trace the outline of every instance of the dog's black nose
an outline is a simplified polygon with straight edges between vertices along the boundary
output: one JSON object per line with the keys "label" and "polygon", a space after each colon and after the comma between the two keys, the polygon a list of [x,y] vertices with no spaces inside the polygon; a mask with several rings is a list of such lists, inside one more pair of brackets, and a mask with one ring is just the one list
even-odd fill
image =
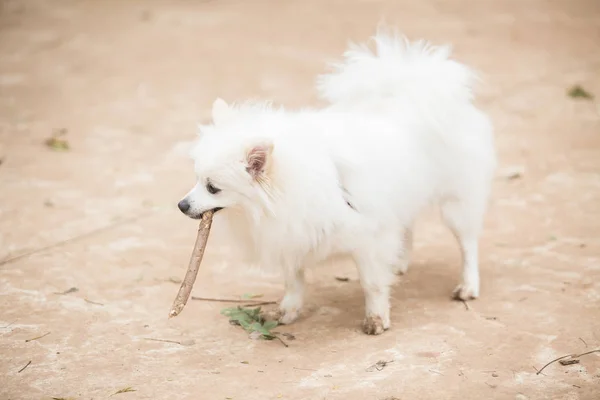
{"label": "dog's black nose", "polygon": [[190,204],[186,199],[182,200],[178,203],[178,207],[182,213],[186,213],[190,208]]}

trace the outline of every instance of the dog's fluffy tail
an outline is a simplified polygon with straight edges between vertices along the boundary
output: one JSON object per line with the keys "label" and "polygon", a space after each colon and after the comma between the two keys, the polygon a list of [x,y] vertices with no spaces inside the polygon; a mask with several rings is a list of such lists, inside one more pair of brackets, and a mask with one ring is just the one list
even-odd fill
{"label": "dog's fluffy tail", "polygon": [[318,77],[317,87],[321,98],[333,104],[356,106],[390,100],[403,104],[411,104],[433,116],[437,119],[446,115],[456,106],[462,107],[471,102],[473,96],[472,88],[477,76],[469,68],[449,58],[451,50],[448,46],[435,47],[424,41],[410,42],[404,37],[395,32],[389,32],[381,29],[371,39],[374,43],[374,50],[369,49],[368,44],[352,45],[344,54],[344,61],[333,65],[333,72]]}

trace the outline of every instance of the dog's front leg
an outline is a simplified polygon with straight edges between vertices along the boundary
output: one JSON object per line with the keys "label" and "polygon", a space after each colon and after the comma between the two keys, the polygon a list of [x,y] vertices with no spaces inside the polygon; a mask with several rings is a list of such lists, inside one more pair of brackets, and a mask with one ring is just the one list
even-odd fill
{"label": "dog's front leg", "polygon": [[284,270],[285,288],[285,294],[277,310],[269,312],[265,312],[262,317],[267,320],[275,320],[282,324],[289,324],[295,321],[298,317],[304,301],[304,271],[302,268],[294,266],[289,266]]}
{"label": "dog's front leg", "polygon": [[285,276],[285,294],[283,300],[281,301],[280,308],[282,314],[279,320],[280,323],[285,324],[290,324],[296,320],[303,305],[305,288],[304,287],[304,269],[297,267],[286,269]]}

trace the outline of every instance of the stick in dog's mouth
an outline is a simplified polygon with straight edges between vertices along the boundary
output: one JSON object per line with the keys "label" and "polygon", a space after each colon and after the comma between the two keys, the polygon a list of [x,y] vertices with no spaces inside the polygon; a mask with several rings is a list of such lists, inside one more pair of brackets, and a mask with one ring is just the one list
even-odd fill
{"label": "stick in dog's mouth", "polygon": [[199,226],[196,240],[189,263],[187,271],[178,293],[173,303],[169,314],[169,318],[177,316],[183,309],[189,298],[198,273],[206,246],[211,227],[213,217],[215,210],[210,210],[203,213]]}

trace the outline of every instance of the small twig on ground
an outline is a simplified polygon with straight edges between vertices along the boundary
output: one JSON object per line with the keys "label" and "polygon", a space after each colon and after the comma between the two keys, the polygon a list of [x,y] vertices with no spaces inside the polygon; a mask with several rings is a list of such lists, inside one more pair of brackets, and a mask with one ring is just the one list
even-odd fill
{"label": "small twig on ground", "polygon": [[586,344],[585,340],[580,337],[578,339],[583,342],[586,348],[588,347],[587,342]]}
{"label": "small twig on ground", "polygon": [[347,277],[341,277],[337,276],[334,278],[338,281],[343,282],[348,282],[349,280],[349,278]]}
{"label": "small twig on ground", "polygon": [[536,375],[538,375],[542,373],[542,372],[545,368],[553,363],[565,358],[571,357],[573,355],[567,355],[560,357],[553,360],[549,362],[540,369],[538,371],[535,367],[533,368],[537,370]]}
{"label": "small twig on ground", "polygon": [[41,247],[13,257],[8,257],[0,261],[0,266],[17,261],[23,258],[62,246],[97,234],[114,228],[120,225],[126,224],[148,216],[150,214],[147,213],[119,221],[100,228],[94,229],[90,231],[74,237],[59,241],[49,245]]}
{"label": "small twig on ground", "polygon": [[104,304],[102,303],[97,302],[89,300],[90,299],[84,298],[84,301],[91,304],[102,306],[104,306]]}
{"label": "small twig on ground", "polygon": [[241,307],[254,307],[266,305],[270,305],[277,304],[277,302],[275,301],[265,301],[263,302],[254,303],[246,304],[245,304]]}
{"label": "small twig on ground", "polygon": [[466,310],[469,311],[470,309],[469,305],[468,305],[467,301],[463,300],[461,300],[464,305]]}
{"label": "small twig on ground", "polygon": [[537,371],[536,375],[538,375],[547,367],[553,363],[567,358],[571,358],[576,359],[586,355],[598,352],[600,352],[600,349],[596,349],[594,350],[579,354],[571,354],[560,357],[553,360],[549,362],[545,365],[539,370],[536,369]]}
{"label": "small twig on ground", "polygon": [[292,368],[296,370],[311,371],[315,372],[318,370],[305,368],[294,367]]}
{"label": "small twig on ground", "polygon": [[136,390],[131,387],[126,387],[126,388],[119,390],[108,397],[111,397],[118,394],[126,393],[131,392],[135,392]]}
{"label": "small twig on ground", "polygon": [[444,374],[439,371],[434,370],[430,369],[427,371],[438,374],[444,376],[442,375]]}
{"label": "small twig on ground", "polygon": [[284,333],[273,331],[272,334],[275,337],[284,344],[285,347],[289,347],[289,345],[283,341],[280,336],[282,336],[291,341],[296,339],[296,337],[292,334],[288,333]]}
{"label": "small twig on ground", "polygon": [[33,361],[28,361],[28,363],[17,372],[20,373],[26,369],[32,362]]}
{"label": "small twig on ground", "polygon": [[5,326],[1,327],[0,328],[2,329],[6,329],[8,328],[16,322],[18,320],[14,320],[14,321]]}
{"label": "small twig on ground", "polygon": [[290,346],[282,339],[281,338],[279,335],[274,335],[274,337],[282,343],[286,348]]}
{"label": "small twig on ground", "polygon": [[574,358],[578,358],[582,356],[598,352],[600,352],[600,349],[594,349],[596,350],[587,351],[589,352],[582,353],[578,355],[575,355]]}
{"label": "small twig on ground", "polygon": [[192,300],[206,301],[210,302],[214,302],[237,303],[243,303],[248,304],[251,306],[271,304],[276,304],[276,301],[265,301],[246,299],[231,299],[211,298],[207,298],[203,297],[191,296]]}
{"label": "small twig on ground", "polygon": [[144,338],[144,340],[160,342],[172,343],[181,345],[181,342],[172,340],[162,339],[148,338]]}
{"label": "small twig on ground", "polygon": [[29,339],[26,339],[25,342],[29,342],[37,340],[42,338],[50,334],[52,332],[48,332],[40,336]]}

